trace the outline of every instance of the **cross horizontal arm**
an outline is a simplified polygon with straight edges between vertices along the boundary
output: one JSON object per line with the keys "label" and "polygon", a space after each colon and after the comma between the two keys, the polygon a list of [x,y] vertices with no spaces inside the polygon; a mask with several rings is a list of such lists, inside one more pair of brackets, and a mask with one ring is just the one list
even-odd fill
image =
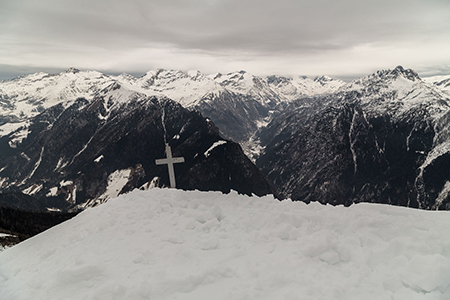
{"label": "cross horizontal arm", "polygon": [[156,159],[155,161],[156,165],[167,164],[169,163],[168,159]]}
{"label": "cross horizontal arm", "polygon": [[185,162],[184,157],[173,157],[173,163],[183,163]]}

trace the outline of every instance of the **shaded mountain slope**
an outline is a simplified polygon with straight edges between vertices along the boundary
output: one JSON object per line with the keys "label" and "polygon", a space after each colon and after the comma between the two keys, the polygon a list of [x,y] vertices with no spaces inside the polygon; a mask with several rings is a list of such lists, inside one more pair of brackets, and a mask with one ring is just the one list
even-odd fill
{"label": "shaded mountain slope", "polygon": [[[228,192],[232,189],[248,194],[254,193],[260,195],[277,192],[273,187],[245,155],[237,144],[222,139],[215,125],[196,111],[188,111],[174,101],[161,97],[150,97],[127,89],[116,83],[104,89],[91,101],[80,98],[67,108],[60,105],[52,107],[31,120],[29,127],[19,128],[18,132],[26,132],[25,137],[11,148],[11,142],[17,132],[0,138],[0,165],[4,166],[0,172],[0,179],[3,191],[26,193],[38,199],[51,200],[55,207],[61,209],[91,206],[136,188],[146,189],[155,185],[168,186],[167,167],[155,165],[155,159],[165,157],[165,142],[170,143],[174,156],[185,156],[186,163],[174,166],[179,188],[186,189],[215,190]],[[221,144],[206,152],[215,143],[223,140]]]}
{"label": "shaded mountain slope", "polygon": [[450,113],[450,102],[446,95],[421,80],[413,71],[398,67],[393,70],[380,71],[350,83],[340,89],[337,93],[316,98],[314,107],[303,101],[294,103],[259,134],[265,150],[262,156],[257,160],[257,164],[263,171],[280,189],[287,196],[297,200],[349,205],[358,202],[373,202],[415,207],[426,209],[450,209],[450,163],[450,136],[448,132]]}

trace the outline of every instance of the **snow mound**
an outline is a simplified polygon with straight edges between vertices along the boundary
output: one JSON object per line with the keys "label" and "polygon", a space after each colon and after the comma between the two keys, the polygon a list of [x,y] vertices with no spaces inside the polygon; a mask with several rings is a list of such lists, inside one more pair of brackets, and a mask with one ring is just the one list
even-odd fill
{"label": "snow mound", "polygon": [[174,190],[153,189],[149,191],[135,191],[111,200],[99,207],[88,209],[76,217],[22,243],[0,253],[0,294],[3,299],[227,299],[359,299],[440,299],[450,299],[450,239],[447,231],[450,226],[450,212],[422,211],[405,208],[370,204],[360,204],[347,208],[287,201],[280,202],[270,197],[249,197],[232,193],[228,195],[212,192],[189,192]]}

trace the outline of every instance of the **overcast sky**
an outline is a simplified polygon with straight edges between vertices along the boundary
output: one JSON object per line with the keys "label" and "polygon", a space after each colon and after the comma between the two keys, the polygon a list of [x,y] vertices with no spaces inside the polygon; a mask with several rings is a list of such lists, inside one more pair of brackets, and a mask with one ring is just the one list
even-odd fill
{"label": "overcast sky", "polygon": [[398,65],[416,70],[422,76],[450,74],[450,0],[202,0],[0,0],[0,79],[11,78],[21,74],[39,71],[56,72],[72,67],[96,70],[108,73],[118,73],[125,72],[137,75],[156,68],[189,70],[194,69],[207,73],[226,72],[245,70],[256,75],[278,74],[283,75],[328,75],[343,78],[350,78],[368,74],[379,69],[393,68]]}

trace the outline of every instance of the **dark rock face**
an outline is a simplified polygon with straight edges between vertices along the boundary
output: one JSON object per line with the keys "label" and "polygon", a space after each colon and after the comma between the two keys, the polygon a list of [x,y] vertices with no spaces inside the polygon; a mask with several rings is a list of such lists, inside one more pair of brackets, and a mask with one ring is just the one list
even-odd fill
{"label": "dark rock face", "polygon": [[135,93],[126,101],[117,101],[116,93],[122,94],[120,85],[116,84],[101,93],[91,102],[80,99],[66,109],[61,105],[50,108],[31,120],[28,136],[15,148],[9,146],[12,135],[6,136],[0,139],[0,165],[5,167],[0,173],[0,178],[3,178],[3,192],[26,192],[43,203],[51,203],[53,207],[65,210],[76,207],[91,206],[106,200],[110,197],[137,188],[148,188],[152,183],[159,182],[159,186],[169,186],[169,181],[166,166],[155,166],[155,159],[165,158],[165,142],[171,144],[173,156],[183,156],[186,163],[174,165],[178,188],[187,189],[212,190],[227,192],[233,189],[241,193],[263,195],[276,193],[275,189],[255,166],[244,154],[238,144],[227,141],[213,149],[205,156],[205,152],[216,142],[222,140],[215,125],[195,111],[188,111],[169,99],[143,96]]}
{"label": "dark rock face", "polygon": [[[388,116],[382,116],[370,118],[365,117],[362,108],[355,104],[331,107],[313,116],[306,126],[295,121],[296,110],[289,114],[293,121],[286,128],[290,137],[278,142],[268,144],[266,153],[257,160],[257,164],[277,186],[282,186],[281,191],[296,200],[317,201],[324,203],[348,205],[359,202],[373,202],[418,207],[416,185],[417,170],[424,161],[424,155],[419,152],[430,151],[434,134],[433,128],[426,124],[416,125],[412,123],[393,123]],[[406,141],[410,132],[416,126],[414,136],[410,137],[409,150]]]}
{"label": "dark rock face", "polygon": [[[194,162],[191,167],[181,170],[182,174],[177,184],[180,188],[187,189],[197,189],[206,191],[211,190],[220,190],[228,193],[232,189],[244,194],[262,196],[268,194],[274,194],[275,197],[280,198],[280,196],[273,185],[266,180],[263,174],[248,158],[242,151],[241,147],[236,143],[228,141],[228,142],[213,149],[205,159],[202,154],[194,158]],[[184,149],[183,153],[189,153],[188,149]]]}
{"label": "dark rock face", "polygon": [[0,204],[0,232],[11,234],[8,236],[0,237],[0,246],[12,246],[26,239],[50,228],[75,216],[77,213],[38,212],[24,211],[8,207],[2,207]]}
{"label": "dark rock face", "polygon": [[35,198],[17,191],[16,193],[0,193],[0,208],[2,206],[14,209],[15,208],[20,208],[25,211],[32,212],[42,212],[46,211],[45,207],[53,207],[53,203],[47,203],[43,207],[42,203],[38,203]]}
{"label": "dark rock face", "polygon": [[[259,133],[261,143],[266,149],[255,163],[274,183],[286,197],[307,202],[316,201],[324,203],[349,205],[360,202],[373,202],[427,209],[450,209],[450,146],[448,99],[442,99],[432,93],[419,92],[418,88],[409,92],[415,97],[398,99],[396,90],[383,90],[390,85],[385,79],[396,79],[400,76],[405,80],[419,82],[420,78],[412,71],[398,67],[391,72],[378,73],[369,78],[378,80],[364,83],[364,88],[358,92],[352,91],[333,94],[315,99],[315,105],[305,105],[305,101],[294,103]],[[422,95],[426,95],[423,102],[416,100]]]}

